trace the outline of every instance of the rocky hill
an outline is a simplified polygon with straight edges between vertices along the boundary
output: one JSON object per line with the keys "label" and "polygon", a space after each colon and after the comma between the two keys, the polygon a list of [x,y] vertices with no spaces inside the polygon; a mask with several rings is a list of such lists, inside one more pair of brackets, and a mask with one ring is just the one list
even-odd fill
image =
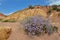
{"label": "rocky hill", "polygon": [[56,21],[56,20],[60,22],[59,19],[60,21],[60,4],[59,6],[55,5],[51,6],[29,6],[29,7],[22,10],[17,11],[8,16],[9,17],[4,18],[4,20],[13,20],[17,21],[22,19],[26,17],[27,16],[40,15],[41,15],[46,18],[50,18],[52,21]]}
{"label": "rocky hill", "polygon": [[4,19],[4,18],[7,16],[1,13],[0,14],[0,20]]}
{"label": "rocky hill", "polygon": [[[3,19],[3,21],[6,21],[3,23],[4,22],[0,23],[0,26],[5,27],[3,26],[7,27],[7,26],[12,28],[12,32],[9,38],[7,39],[10,40],[38,40],[36,39],[41,40],[60,40],[60,6],[52,5],[54,6],[29,6],[28,8],[21,10],[15,12]],[[5,22],[9,20],[13,21],[11,20],[16,21],[21,21],[25,19],[26,17],[30,18],[28,17],[36,16],[34,15],[43,16],[43,17],[48,19],[51,20],[52,24],[53,25],[58,27],[58,32],[57,33],[53,33],[53,35],[47,35],[47,34],[43,36],[42,35],[38,37],[33,37],[35,38],[31,37],[30,39],[30,36],[25,35],[23,26],[25,25],[21,25],[20,22],[16,22],[10,23],[12,22]],[[49,24],[49,23],[48,22],[48,24]],[[50,25],[50,27],[51,27],[51,26]]]}

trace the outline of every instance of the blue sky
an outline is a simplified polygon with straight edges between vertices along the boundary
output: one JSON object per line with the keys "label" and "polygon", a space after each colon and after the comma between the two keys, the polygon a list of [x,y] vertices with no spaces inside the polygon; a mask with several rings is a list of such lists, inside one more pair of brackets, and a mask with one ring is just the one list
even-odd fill
{"label": "blue sky", "polygon": [[47,5],[60,4],[60,0],[0,0],[0,12],[4,13],[6,15],[10,14],[16,11],[21,10],[28,7],[30,5],[39,5],[43,6]]}

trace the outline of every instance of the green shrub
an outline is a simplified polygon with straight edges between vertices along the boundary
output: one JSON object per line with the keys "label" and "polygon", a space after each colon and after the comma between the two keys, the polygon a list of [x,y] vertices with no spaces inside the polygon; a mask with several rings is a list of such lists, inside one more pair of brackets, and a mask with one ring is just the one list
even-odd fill
{"label": "green shrub", "polygon": [[52,10],[57,10],[57,8],[53,7]]}
{"label": "green shrub", "polygon": [[58,27],[54,26],[51,26],[51,27],[47,33],[49,34],[47,35],[50,35],[54,32],[58,32]]}
{"label": "green shrub", "polygon": [[53,5],[52,8],[52,10],[57,10],[57,5]]}
{"label": "green shrub", "polygon": [[57,12],[60,12],[60,9],[57,9]]}
{"label": "green shrub", "polygon": [[14,20],[9,20],[9,22],[17,22]]}
{"label": "green shrub", "polygon": [[33,9],[35,8],[31,5],[30,4],[29,9]]}
{"label": "green shrub", "polygon": [[58,32],[58,27],[54,26],[53,29],[54,31]]}
{"label": "green shrub", "polygon": [[4,22],[8,22],[8,20],[3,20],[5,21],[1,21]]}
{"label": "green shrub", "polygon": [[5,21],[1,21],[4,22],[17,22],[14,20],[3,20]]}

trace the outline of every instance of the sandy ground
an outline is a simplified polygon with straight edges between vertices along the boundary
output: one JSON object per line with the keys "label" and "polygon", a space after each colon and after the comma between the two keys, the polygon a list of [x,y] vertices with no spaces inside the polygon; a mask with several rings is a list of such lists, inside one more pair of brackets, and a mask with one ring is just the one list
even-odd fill
{"label": "sandy ground", "polygon": [[[49,36],[50,35],[44,34],[46,35],[42,35],[39,37],[33,37],[27,36],[24,32],[23,28],[22,27],[18,22],[12,23],[7,22],[5,23],[6,22],[2,23],[0,21],[0,26],[5,27],[11,27],[12,28],[12,32],[9,38],[7,39],[10,40],[60,40],[60,32],[59,34],[60,29],[58,31],[58,33],[55,33]],[[60,26],[60,24],[58,22],[56,25],[60,28],[59,26]]]}

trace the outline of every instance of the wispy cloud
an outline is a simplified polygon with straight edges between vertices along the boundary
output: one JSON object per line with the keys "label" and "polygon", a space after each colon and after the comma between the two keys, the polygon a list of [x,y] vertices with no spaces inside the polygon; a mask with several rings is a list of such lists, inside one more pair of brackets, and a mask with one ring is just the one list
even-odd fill
{"label": "wispy cloud", "polygon": [[60,5],[60,0],[48,0],[50,1],[49,5]]}

